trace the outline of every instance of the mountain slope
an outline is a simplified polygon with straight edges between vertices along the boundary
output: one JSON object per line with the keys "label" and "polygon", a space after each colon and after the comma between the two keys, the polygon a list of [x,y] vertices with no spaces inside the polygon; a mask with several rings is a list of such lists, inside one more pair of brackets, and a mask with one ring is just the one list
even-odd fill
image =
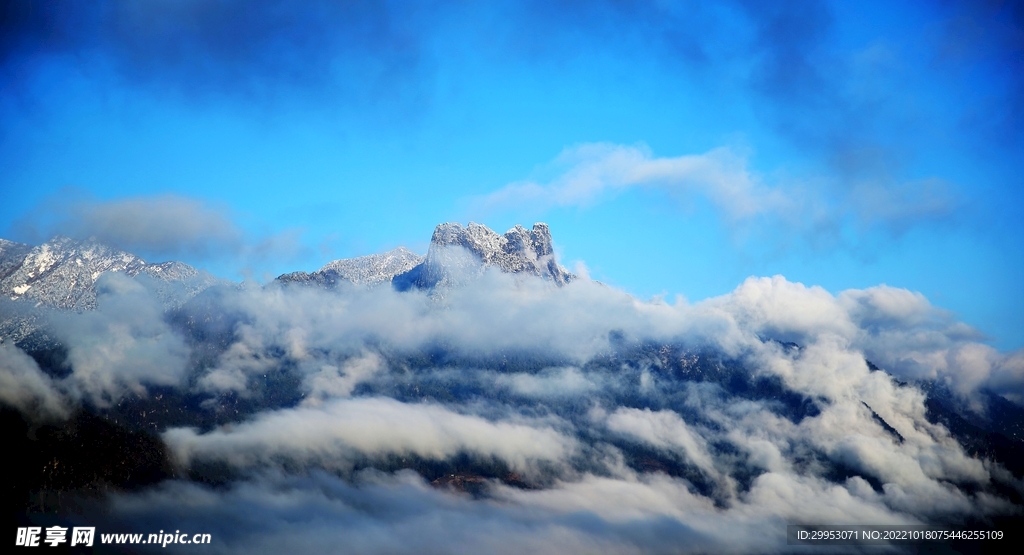
{"label": "mountain slope", "polygon": [[347,281],[357,284],[374,284],[389,281],[396,275],[404,273],[423,262],[424,257],[416,254],[403,247],[399,247],[388,252],[361,257],[336,260],[327,264],[317,271],[310,273],[298,271],[279,276],[278,280],[287,283],[300,283],[330,287],[336,286],[339,281]]}
{"label": "mountain slope", "polygon": [[154,293],[165,308],[174,308],[220,281],[205,271],[200,271],[184,263],[173,261],[152,264],[135,255],[104,244],[92,239],[80,242],[68,237],[58,236],[43,244],[35,247],[0,239],[0,337],[20,342],[42,326],[41,313],[33,307],[75,311],[96,309],[97,281],[105,272],[119,272],[145,282],[148,289]]}
{"label": "mountain slope", "polygon": [[215,278],[186,264],[174,261],[152,264],[135,255],[104,244],[92,239],[80,242],[68,237],[58,236],[35,248],[4,240],[0,247],[0,295],[15,300],[23,299],[54,308],[69,310],[86,310],[95,308],[96,297],[95,282],[105,272],[121,272],[132,277],[147,275],[167,284],[174,283],[184,285],[182,290],[160,289],[166,293],[165,302],[174,305],[182,299],[171,298],[182,295],[188,298],[216,282]]}

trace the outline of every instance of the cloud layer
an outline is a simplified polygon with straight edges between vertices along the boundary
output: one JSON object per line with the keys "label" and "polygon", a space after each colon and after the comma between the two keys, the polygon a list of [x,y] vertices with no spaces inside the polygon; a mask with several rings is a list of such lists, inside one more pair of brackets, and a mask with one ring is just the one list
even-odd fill
{"label": "cloud layer", "polygon": [[[400,292],[388,286],[342,286],[334,290],[283,284],[214,287],[169,313],[161,312],[154,293],[124,275],[104,277],[95,312],[51,315],[54,331],[67,349],[66,376],[49,376],[16,347],[3,346],[5,404],[58,417],[81,405],[118,414],[126,406],[150,409],[181,476],[152,490],[114,495],[107,527],[138,528],[171,520],[176,528],[212,531],[227,552],[304,546],[315,549],[344,538],[344,549],[369,552],[576,550],[611,552],[785,551],[785,523],[943,523],[1019,517],[1021,482],[1003,463],[972,453],[933,413],[928,397],[941,390],[970,417],[995,418],[991,402],[1022,399],[1021,353],[997,353],[919,293],[883,286],[834,294],[781,278],[751,278],[726,295],[698,303],[642,301],[596,282],[577,280],[561,287],[537,277],[505,274],[492,268],[471,272],[454,287]],[[193,411],[190,416],[161,421],[161,397],[169,409]],[[223,487],[199,485],[212,478]]]}

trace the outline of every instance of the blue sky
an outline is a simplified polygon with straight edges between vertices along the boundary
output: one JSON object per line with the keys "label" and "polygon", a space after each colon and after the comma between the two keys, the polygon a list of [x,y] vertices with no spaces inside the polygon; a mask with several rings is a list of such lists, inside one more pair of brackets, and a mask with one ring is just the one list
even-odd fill
{"label": "blue sky", "polygon": [[286,271],[315,269],[331,259],[369,254],[404,245],[423,253],[436,223],[477,221],[501,232],[517,223],[549,222],[563,263],[644,298],[657,295],[698,300],[730,291],[750,275],[778,275],[833,291],[884,284],[919,291],[989,337],[1002,350],[1024,347],[1021,188],[1024,11],[1019,2],[589,2],[326,2],[166,0],[143,3],[109,1],[90,5],[5,2],[0,47],[0,235],[37,244],[53,233],[100,236],[153,260],[177,258],[229,278],[266,280]]}

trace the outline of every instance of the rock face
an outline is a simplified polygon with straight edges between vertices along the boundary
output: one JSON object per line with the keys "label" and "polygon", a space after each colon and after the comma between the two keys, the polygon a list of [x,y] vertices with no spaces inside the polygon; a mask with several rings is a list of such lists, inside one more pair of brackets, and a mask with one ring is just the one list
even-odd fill
{"label": "rock face", "polygon": [[550,230],[545,223],[536,223],[530,231],[518,225],[501,236],[485,226],[471,222],[465,229],[459,223],[447,223],[438,225],[433,234],[428,253],[423,263],[404,274],[395,276],[392,283],[400,290],[412,287],[425,288],[456,284],[461,279],[486,267],[496,267],[507,273],[525,273],[551,280],[558,285],[563,285],[577,277],[557,264],[554,255]]}
{"label": "rock face", "polygon": [[406,272],[424,262],[424,257],[416,254],[402,246],[388,252],[361,257],[331,261],[318,271],[310,273],[300,271],[282,275],[277,280],[287,283],[302,283],[334,288],[341,280],[359,284],[374,284],[391,281],[395,276]]}
{"label": "rock face", "polygon": [[4,283],[7,277],[19,269],[28,255],[32,248],[31,246],[2,239],[0,239],[0,284]]}
{"label": "rock face", "polygon": [[[479,257],[485,266],[496,266],[507,273],[527,273],[551,279],[561,286],[576,277],[557,264],[554,255],[549,227],[544,223],[535,223],[530,232],[518,224],[501,236],[485,226],[471,222],[465,229],[459,223],[447,223],[437,226],[431,240],[431,252],[440,247],[456,245],[463,247]],[[428,261],[432,253],[428,253]]]}
{"label": "rock face", "polygon": [[120,272],[133,277],[144,275],[157,280],[157,290],[165,304],[173,305],[193,296],[216,282],[215,278],[186,264],[175,261],[151,264],[132,254],[92,240],[80,242],[67,237],[59,236],[40,246],[34,247],[8,241],[0,242],[0,294],[11,300],[24,300],[63,310],[88,310],[96,307],[96,279],[105,272]]}

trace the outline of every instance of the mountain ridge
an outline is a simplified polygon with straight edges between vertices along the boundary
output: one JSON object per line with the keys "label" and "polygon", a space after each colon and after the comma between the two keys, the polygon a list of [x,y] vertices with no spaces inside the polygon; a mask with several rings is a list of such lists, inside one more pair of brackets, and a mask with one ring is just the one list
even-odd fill
{"label": "mountain ridge", "polygon": [[357,284],[374,284],[389,282],[402,291],[411,287],[430,288],[451,283],[453,272],[494,267],[511,274],[529,274],[548,279],[560,286],[578,278],[558,264],[555,258],[550,230],[547,224],[538,221],[530,231],[518,224],[503,234],[499,234],[484,225],[471,222],[465,227],[458,223],[449,222],[436,225],[426,256],[417,255],[402,246],[384,253],[331,261],[314,272],[294,272],[283,274],[276,279],[281,282],[334,287],[342,280]]}
{"label": "mountain ridge", "polygon": [[[186,296],[191,296],[217,281],[212,275],[179,261],[148,263],[139,256],[103,243],[93,238],[79,241],[66,236],[59,235],[36,247],[4,240],[0,245],[0,295],[13,300],[26,299],[49,307],[67,310],[88,310],[96,307],[96,281],[104,272],[119,272],[132,277],[147,275],[162,282],[184,284]],[[165,304],[176,303],[169,291],[165,291]]]}
{"label": "mountain ridge", "polygon": [[329,287],[335,287],[340,280],[360,284],[375,284],[391,280],[394,276],[405,272],[422,263],[425,257],[417,255],[404,247],[398,247],[387,252],[358,257],[334,260],[326,264],[318,270],[310,273],[300,271],[283,274],[276,279],[284,283],[296,283],[313,284]]}
{"label": "mountain ridge", "polygon": [[[492,266],[506,273],[535,275],[562,286],[578,277],[559,265],[555,258],[550,230],[547,224],[538,222],[529,230],[518,224],[502,235],[481,224],[471,222],[465,227],[458,223],[448,222],[436,226],[426,255],[419,255],[404,247],[366,256],[331,261],[314,272],[299,271],[283,274],[277,278],[278,282],[334,287],[342,280],[363,286],[391,282],[400,289],[411,287],[429,288],[449,282],[453,272],[469,268],[475,272]],[[222,280],[182,262],[174,261],[151,263],[134,254],[91,238],[81,241],[59,234],[38,247],[0,238],[0,299],[27,302],[61,310],[90,310],[96,308],[96,282],[104,272],[119,272],[131,277],[147,276],[158,281],[157,292],[168,309],[181,303]]]}
{"label": "mountain ridge", "polygon": [[115,272],[146,281],[165,309],[177,307],[201,292],[222,281],[210,274],[179,261],[149,263],[136,255],[90,238],[82,241],[59,235],[40,245],[36,246],[0,239],[0,336],[18,343],[44,327],[44,320],[35,306],[65,311],[89,311],[97,308],[97,282],[106,272]]}
{"label": "mountain ridge", "polygon": [[[0,336],[18,342],[40,330],[44,322],[32,306],[67,311],[89,311],[97,308],[97,282],[104,273],[115,272],[148,282],[145,286],[154,292],[165,309],[176,308],[223,280],[180,261],[150,263],[134,254],[91,238],[80,241],[61,234],[38,246],[0,239],[0,302],[3,306],[0,321]],[[549,226],[538,222],[529,230],[518,224],[502,235],[481,224],[471,222],[466,226],[450,222],[436,225],[427,255],[419,255],[404,247],[362,257],[333,260],[314,272],[297,271],[281,275],[274,282],[320,287],[331,289],[343,282],[367,286],[389,283],[398,290],[442,288],[459,283],[464,276],[478,274],[490,266],[506,273],[538,276],[562,286],[578,277],[556,263]]]}

